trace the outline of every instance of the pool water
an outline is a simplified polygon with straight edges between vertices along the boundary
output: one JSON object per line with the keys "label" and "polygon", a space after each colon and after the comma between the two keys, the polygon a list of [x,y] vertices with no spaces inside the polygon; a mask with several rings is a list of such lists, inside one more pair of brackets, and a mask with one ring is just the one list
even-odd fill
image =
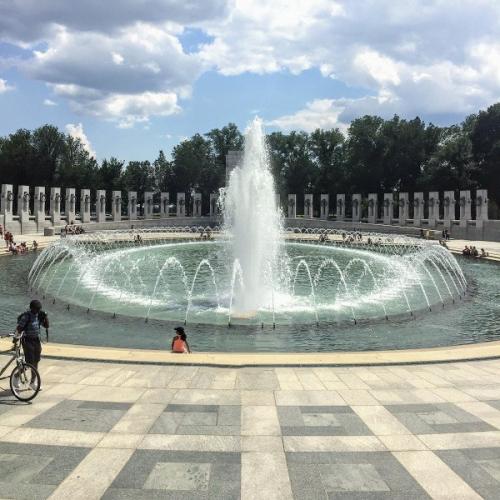
{"label": "pool water", "polygon": [[[274,330],[271,322],[243,324],[233,324],[229,329],[226,322],[218,321],[200,324],[188,321],[186,329],[191,347],[196,351],[257,352],[306,352],[353,351],[418,348],[474,343],[500,339],[500,267],[494,263],[459,258],[459,262],[468,282],[468,293],[460,300],[437,307],[433,305],[432,312],[419,306],[411,318],[403,306],[397,309],[398,297],[388,297],[387,304],[390,313],[387,320],[380,310],[368,301],[365,315],[355,324],[349,320],[349,307],[337,314],[325,310],[320,315],[318,324],[311,318],[310,309],[294,324],[277,321]],[[145,323],[144,314],[135,315],[126,307],[113,317],[112,309],[98,308],[88,311],[83,300],[81,304],[71,303],[68,311],[69,290],[62,294],[67,301],[47,297],[43,304],[51,320],[50,340],[56,342],[100,346],[153,349],[169,349],[174,326],[182,324],[185,310],[181,308],[165,315],[153,313]],[[26,309],[30,299],[27,277],[36,256],[30,254],[22,256],[7,256],[0,259],[0,332],[5,333],[14,329],[17,315]],[[372,293],[374,285],[362,279],[360,294]],[[301,249],[294,248],[290,253],[292,257],[299,256]],[[311,300],[304,287],[304,301]],[[202,306],[199,311],[192,314],[203,316]],[[381,278],[391,279],[382,272]],[[343,259],[338,251],[335,258]],[[314,248],[310,254],[314,258]]]}

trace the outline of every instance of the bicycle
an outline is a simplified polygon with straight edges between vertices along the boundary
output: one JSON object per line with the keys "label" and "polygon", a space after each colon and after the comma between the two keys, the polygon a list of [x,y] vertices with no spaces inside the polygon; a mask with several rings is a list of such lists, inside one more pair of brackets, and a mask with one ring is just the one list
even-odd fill
{"label": "bicycle", "polygon": [[[2,354],[12,353],[10,361],[0,370],[0,380],[10,379],[10,387],[11,391],[16,398],[21,401],[26,402],[30,401],[35,398],[40,390],[41,380],[39,373],[35,367],[25,361],[24,357],[21,351],[21,341],[23,333],[19,334],[11,334],[0,336],[0,338],[13,338],[13,346],[6,351],[0,352]],[[15,362],[15,365],[10,375],[2,376],[10,365]]]}

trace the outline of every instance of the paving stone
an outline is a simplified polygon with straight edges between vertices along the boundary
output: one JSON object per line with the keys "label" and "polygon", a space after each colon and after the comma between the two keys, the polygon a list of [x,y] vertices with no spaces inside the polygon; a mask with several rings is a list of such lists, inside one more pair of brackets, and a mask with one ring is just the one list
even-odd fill
{"label": "paving stone", "polygon": [[286,457],[294,496],[296,498],[358,498],[362,499],[381,498],[429,498],[422,488],[391,454],[387,452],[359,453],[347,453],[343,452],[327,453],[286,453]]}
{"label": "paving stone", "polygon": [[413,434],[449,433],[485,432],[496,430],[496,428],[452,403],[443,403],[445,404],[405,405],[387,405],[385,408],[398,418]]}
{"label": "paving stone", "polygon": [[[110,486],[103,498],[119,498],[119,494],[129,492],[121,497],[132,498],[130,491],[136,493],[136,498],[238,498],[240,489],[241,459],[240,453],[168,451],[137,450]],[[156,496],[143,493],[152,490],[163,494]]]}
{"label": "paving stone", "polygon": [[444,462],[470,486],[485,499],[491,500],[498,499],[498,493],[500,490],[500,448],[480,448],[478,449],[470,449],[439,451],[435,452],[438,457]]}
{"label": "paving stone", "polygon": [[349,406],[277,406],[282,435],[287,436],[338,436],[373,435],[373,433],[353,411]]}
{"label": "paving stone", "polygon": [[47,498],[55,489],[73,470],[85,457],[90,450],[86,448],[78,448],[66,446],[50,446],[31,444],[4,443],[0,444],[0,496],[6,498]]}
{"label": "paving stone", "polygon": [[36,428],[83,431],[102,432],[110,431],[118,421],[125,413],[130,408],[130,404],[124,403],[114,403],[66,400],[60,402],[55,406],[24,424],[25,427]]}

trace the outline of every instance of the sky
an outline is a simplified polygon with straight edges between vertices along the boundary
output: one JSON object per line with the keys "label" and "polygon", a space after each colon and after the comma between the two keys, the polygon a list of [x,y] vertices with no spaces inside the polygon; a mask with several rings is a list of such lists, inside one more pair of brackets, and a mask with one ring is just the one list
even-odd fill
{"label": "sky", "polygon": [[269,132],[339,127],[344,132],[354,118],[373,113],[390,119],[395,113],[404,118],[419,116],[427,122],[443,125],[461,122],[465,116],[500,101],[500,0],[79,0],[0,0],[0,135],[6,135],[20,128],[32,129],[48,122],[79,138],[98,160],[115,156],[124,160],[153,160],[162,148],[168,156],[173,146],[189,136],[234,122],[243,130],[255,115],[261,116]]}

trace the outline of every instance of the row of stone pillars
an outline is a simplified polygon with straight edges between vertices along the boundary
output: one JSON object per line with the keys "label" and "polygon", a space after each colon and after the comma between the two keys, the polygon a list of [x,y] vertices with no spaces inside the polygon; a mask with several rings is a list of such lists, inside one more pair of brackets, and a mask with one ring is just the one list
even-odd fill
{"label": "row of stone pillars", "polygon": [[[467,190],[460,191],[459,199],[455,199],[455,191],[444,191],[442,199],[437,191],[429,192],[426,200],[423,192],[415,192],[411,201],[408,192],[392,193],[385,193],[382,204],[379,208],[379,196],[375,193],[370,193],[364,201],[361,194],[354,194],[350,196],[351,212],[350,220],[354,222],[360,222],[362,218],[362,203],[366,201],[367,213],[367,222],[372,223],[382,222],[386,224],[398,223],[400,225],[406,225],[409,220],[415,225],[420,225],[423,220],[429,226],[434,226],[439,219],[448,222],[455,220],[455,207],[458,202],[460,209],[460,224],[466,224],[472,217],[472,206],[474,202],[476,209],[475,220],[480,221],[488,220],[488,205],[487,190],[476,190],[475,198],[471,198],[471,191]],[[342,221],[346,219],[346,194],[337,194],[334,207],[336,220]],[[287,194],[286,214],[290,218],[297,218],[297,194]],[[327,219],[330,215],[330,194],[320,194],[320,219]],[[310,218],[314,217],[313,206],[313,194],[304,194],[304,218]],[[444,217],[440,218],[440,207],[442,203]],[[428,216],[424,218],[424,209],[426,205],[428,210]],[[413,217],[410,219],[410,207],[413,207]],[[278,194],[277,199],[277,205],[280,206],[280,199]],[[397,208],[398,216],[394,217],[395,208]]]}
{"label": "row of stone pillars", "polygon": [[[45,187],[38,186],[34,188],[33,200],[29,187],[24,185],[18,186],[17,193],[17,210],[14,214],[14,192],[13,185],[3,184],[1,189],[0,210],[6,226],[17,216],[21,224],[29,222],[33,217],[38,225],[43,225],[46,220],[47,195]],[[76,221],[87,223],[91,221],[91,189],[81,189],[79,195],[79,210],[77,214],[77,193],[75,188],[67,188],[63,191],[59,186],[51,188],[48,202],[50,222],[54,225],[60,224],[62,220],[61,205],[64,200],[64,222],[69,223]],[[107,192],[103,190],[96,190],[95,205],[95,222],[106,222],[106,208]],[[122,191],[111,191],[111,217],[113,221],[120,221],[122,217]],[[128,191],[127,215],[129,220],[138,219],[138,197],[136,191]],[[154,192],[144,192],[144,218],[152,218],[154,213]],[[191,197],[192,209],[192,217],[198,217],[202,215],[202,193],[193,193]],[[160,192],[160,216],[165,217],[169,216],[170,201],[168,192]],[[176,215],[181,217],[186,215],[186,193],[177,193]],[[210,216],[218,215],[218,194],[210,194]],[[33,212],[29,209],[33,201]]]}

